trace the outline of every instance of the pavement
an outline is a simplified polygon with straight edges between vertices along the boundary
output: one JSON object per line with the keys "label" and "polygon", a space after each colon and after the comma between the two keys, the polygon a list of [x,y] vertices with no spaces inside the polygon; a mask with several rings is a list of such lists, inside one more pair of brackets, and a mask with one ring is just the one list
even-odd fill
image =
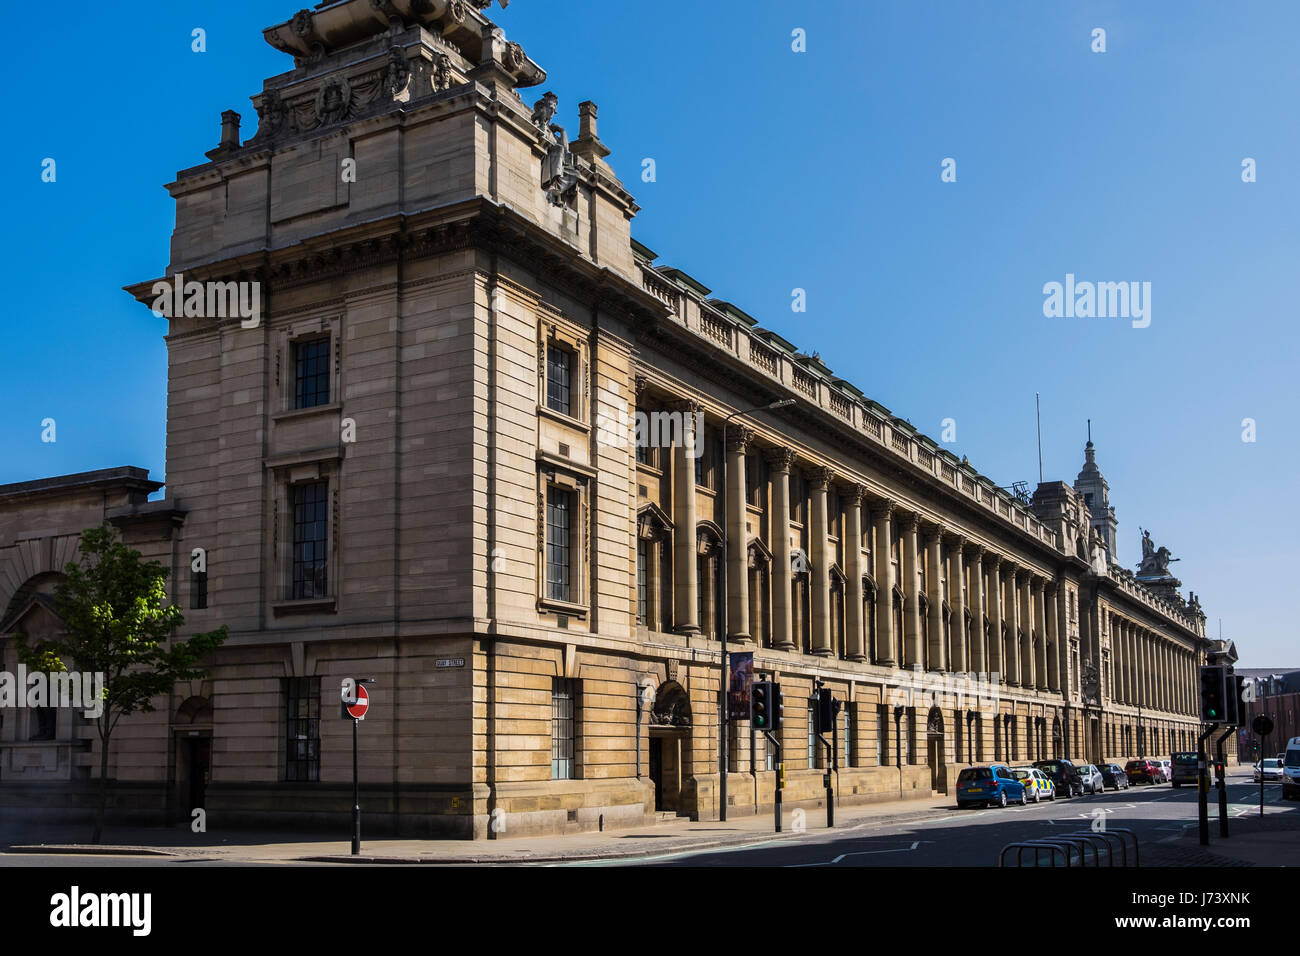
{"label": "pavement", "polygon": [[[612,864],[673,858],[688,866],[725,859],[732,865],[807,865],[828,841],[853,840],[858,848],[874,847],[862,862],[873,866],[903,859],[885,856],[900,839],[914,850],[921,830],[943,832],[945,853],[938,860],[923,851],[915,855],[917,865],[992,865],[997,847],[1019,837],[1005,828],[1014,822],[1024,826],[1040,817],[1087,817],[1090,797],[1027,809],[1028,816],[1002,816],[1016,811],[958,811],[951,797],[941,795],[835,808],[835,830],[826,830],[825,809],[804,810],[804,829],[799,828],[793,811],[786,809],[782,834],[775,834],[770,813],[733,817],[726,822],[671,819],[630,829],[530,837],[501,837],[486,841],[395,839],[365,839],[363,830],[362,854],[351,857],[349,840],[321,834],[251,831],[194,833],[182,828],[108,828],[100,845],[85,844],[88,827],[0,828],[0,865],[46,865],[56,856],[66,862],[145,865],[195,863],[236,865],[317,864]],[[1097,801],[1154,800],[1173,820],[1161,820],[1160,833],[1143,834],[1143,866],[1273,866],[1300,860],[1300,808],[1270,791],[1266,816],[1261,819],[1250,809],[1249,773],[1230,777],[1232,839],[1219,839],[1215,793],[1211,794],[1211,846],[1200,847],[1195,823],[1194,792],[1163,787],[1103,795]]]}

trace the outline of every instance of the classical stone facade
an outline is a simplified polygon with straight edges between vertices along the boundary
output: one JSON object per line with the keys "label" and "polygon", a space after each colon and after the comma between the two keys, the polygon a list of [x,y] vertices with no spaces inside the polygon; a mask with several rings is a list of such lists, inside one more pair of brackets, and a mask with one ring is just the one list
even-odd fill
{"label": "classical stone facade", "polygon": [[[570,141],[554,96],[522,99],[546,74],[475,7],[457,0],[354,0],[298,14],[265,34],[296,66],[262,87],[257,134],[241,142],[237,113],[223,114],[221,144],[170,184],[177,216],[166,274],[129,288],[144,305],[155,305],[161,281],[258,283],[260,321],[208,315],[200,304],[169,316],[167,499],[34,521],[25,486],[0,488],[1,607],[28,614],[31,572],[48,585],[78,528],[112,517],[141,549],[167,563],[191,633],[227,624],[232,636],[211,662],[211,675],[136,720],[111,769],[139,812],[183,819],[199,799],[216,826],[343,824],[350,810],[351,731],[335,709],[342,677],[374,677],[372,711],[360,730],[367,825],[415,835],[482,837],[640,824],[658,812],[717,817],[722,612],[731,644],[783,684],[785,803],[813,807],[823,798],[821,756],[810,737],[807,698],[819,678],[845,703],[836,791],[844,803],[949,790],[964,763],[1066,756],[1115,761],[1193,745],[1195,668],[1207,648],[1199,606],[1153,592],[1113,563],[1114,525],[1090,443],[1079,483],[1049,482],[1018,499],[683,272],[665,267],[629,234],[637,206],[606,160],[594,103],[579,104],[579,135]],[[772,759],[744,722],[730,724],[728,802],[736,814],[772,807]],[[19,746],[8,726],[2,744],[8,768]],[[87,777],[94,763],[88,748],[71,761]]]}

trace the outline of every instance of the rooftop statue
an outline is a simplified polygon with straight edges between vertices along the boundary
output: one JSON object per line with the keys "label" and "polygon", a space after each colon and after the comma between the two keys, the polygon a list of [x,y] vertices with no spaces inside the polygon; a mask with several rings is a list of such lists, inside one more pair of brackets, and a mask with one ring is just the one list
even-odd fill
{"label": "rooftop statue", "polygon": [[1142,561],[1138,571],[1138,575],[1169,576],[1169,563],[1182,559],[1173,558],[1169,549],[1164,546],[1156,548],[1148,530],[1142,529],[1143,534],[1142,543]]}

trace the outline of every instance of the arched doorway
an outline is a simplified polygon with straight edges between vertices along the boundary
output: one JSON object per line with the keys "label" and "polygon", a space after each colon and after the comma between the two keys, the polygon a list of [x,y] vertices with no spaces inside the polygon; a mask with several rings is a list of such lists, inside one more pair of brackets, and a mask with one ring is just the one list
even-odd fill
{"label": "arched doorway", "polygon": [[658,812],[690,813],[691,808],[687,807],[683,798],[683,784],[692,775],[690,749],[691,711],[688,696],[679,683],[669,680],[659,686],[650,715],[648,758],[648,769],[654,788],[654,809]]}
{"label": "arched doorway", "polygon": [[175,769],[174,800],[184,822],[190,822],[194,810],[206,808],[206,788],[211,778],[211,754],[213,710],[209,697],[190,696],[178,708],[173,719],[173,728],[175,751]]}
{"label": "arched doorway", "polygon": [[944,744],[944,720],[942,711],[937,705],[929,710],[927,721],[927,760],[931,773],[931,788],[937,792],[947,792],[947,768]]}

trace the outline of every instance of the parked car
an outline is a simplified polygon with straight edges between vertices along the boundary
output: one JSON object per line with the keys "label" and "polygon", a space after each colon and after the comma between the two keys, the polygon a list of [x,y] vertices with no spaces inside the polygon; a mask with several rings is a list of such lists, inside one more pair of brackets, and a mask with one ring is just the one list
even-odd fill
{"label": "parked car", "polygon": [[1013,775],[1025,786],[1029,800],[1036,803],[1043,799],[1051,801],[1055,800],[1055,787],[1051,780],[1041,771],[1035,767],[1024,767],[1012,768]]}
{"label": "parked car", "polygon": [[1104,791],[1105,787],[1104,778],[1097,766],[1090,764],[1080,764],[1078,770],[1084,792],[1094,795]]}
{"label": "parked car", "polygon": [[1034,762],[1033,766],[1043,772],[1052,782],[1058,794],[1069,797],[1083,794],[1083,784],[1075,764],[1067,759],[1049,759]]}
{"label": "parked car", "polygon": [[1284,776],[1283,769],[1283,762],[1273,758],[1267,758],[1255,764],[1253,772],[1253,782],[1261,782],[1261,778],[1266,782],[1282,781]]}
{"label": "parked car", "polygon": [[1130,784],[1145,783],[1153,785],[1162,782],[1164,777],[1163,768],[1153,760],[1147,759],[1135,759],[1129,761],[1125,766],[1125,772],[1129,780]]}
{"label": "parked car", "polygon": [[962,768],[957,781],[957,808],[979,805],[986,807],[996,805],[1004,808],[1010,801],[1025,805],[1027,801],[1025,786],[1016,778],[1007,766],[998,764]]}
{"label": "parked car", "polygon": [[1127,789],[1130,785],[1126,774],[1122,768],[1113,763],[1100,765],[1099,769],[1103,778],[1104,787],[1114,790]]}
{"label": "parked car", "polygon": [[1171,760],[1172,768],[1171,781],[1174,788],[1179,787],[1183,784],[1196,785],[1199,773],[1198,766],[1198,753],[1190,751],[1174,752]]}
{"label": "parked car", "polygon": [[1282,799],[1292,799],[1300,796],[1300,737],[1289,739],[1283,765]]}

